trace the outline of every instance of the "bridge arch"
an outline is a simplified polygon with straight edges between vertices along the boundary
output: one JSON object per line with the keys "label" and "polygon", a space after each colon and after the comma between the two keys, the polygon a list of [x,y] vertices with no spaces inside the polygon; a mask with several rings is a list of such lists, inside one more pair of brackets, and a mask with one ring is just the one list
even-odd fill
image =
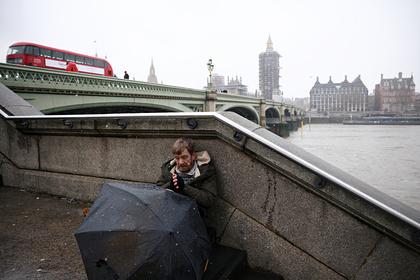
{"label": "bridge arch", "polygon": [[185,112],[192,111],[191,109],[181,104],[174,104],[166,105],[153,103],[143,102],[111,102],[100,102],[96,103],[70,104],[63,106],[51,108],[44,109],[41,111],[45,114],[87,114],[85,113],[94,114],[119,113],[139,113],[162,112]]}
{"label": "bridge arch", "polygon": [[281,121],[280,115],[281,115],[279,110],[275,107],[268,107],[265,112],[266,124],[269,125],[275,124],[279,124]]}
{"label": "bridge arch", "polygon": [[219,112],[226,111],[234,112],[249,120],[258,124],[259,124],[259,115],[257,111],[252,106],[248,106],[244,105],[245,106],[229,105],[224,105],[218,110]]}
{"label": "bridge arch", "polygon": [[278,108],[274,107],[268,107],[265,112],[266,119],[267,118],[280,118],[280,112]]}

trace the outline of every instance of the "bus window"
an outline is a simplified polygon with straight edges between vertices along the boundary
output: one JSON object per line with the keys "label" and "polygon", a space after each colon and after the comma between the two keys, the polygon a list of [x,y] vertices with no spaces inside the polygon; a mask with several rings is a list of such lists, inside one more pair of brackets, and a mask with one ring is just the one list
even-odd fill
{"label": "bus window", "polygon": [[13,54],[23,54],[24,52],[25,46],[12,46],[14,47],[10,47],[8,51],[8,55]]}
{"label": "bus window", "polygon": [[94,66],[101,67],[101,68],[105,68],[105,65],[104,61],[95,59],[94,62]]}
{"label": "bus window", "polygon": [[31,46],[26,46],[25,50],[25,54],[29,54],[32,55],[33,53],[33,47]]}
{"label": "bus window", "polygon": [[84,58],[83,56],[76,56],[76,62],[79,63],[84,64],[85,63]]}
{"label": "bus window", "polygon": [[47,50],[47,49],[42,48],[40,49],[41,51],[41,55],[47,57],[49,57],[50,59],[51,55],[51,50]]}
{"label": "bus window", "polygon": [[53,58],[63,60],[64,58],[64,53],[55,51],[54,52],[53,50],[52,55]]}
{"label": "bus window", "polygon": [[40,54],[40,49],[37,47],[33,47],[33,52],[34,56],[39,56]]}
{"label": "bus window", "polygon": [[75,55],[69,54],[64,54],[65,59],[66,61],[75,62],[76,60],[76,59]]}
{"label": "bus window", "polygon": [[86,57],[85,59],[85,63],[88,65],[93,65],[93,59]]}

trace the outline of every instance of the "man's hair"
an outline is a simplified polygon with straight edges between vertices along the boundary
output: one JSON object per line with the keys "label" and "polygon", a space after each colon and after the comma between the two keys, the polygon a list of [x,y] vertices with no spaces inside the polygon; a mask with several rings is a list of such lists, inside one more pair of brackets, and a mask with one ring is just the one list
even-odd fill
{"label": "man's hair", "polygon": [[194,144],[191,138],[178,138],[175,142],[172,147],[172,152],[174,155],[178,155],[182,153],[184,150],[185,149],[192,155],[194,152]]}

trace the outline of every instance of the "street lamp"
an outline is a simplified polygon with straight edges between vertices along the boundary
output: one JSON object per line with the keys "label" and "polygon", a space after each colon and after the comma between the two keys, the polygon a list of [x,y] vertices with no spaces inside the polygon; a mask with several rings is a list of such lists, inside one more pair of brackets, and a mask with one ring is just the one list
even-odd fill
{"label": "street lamp", "polygon": [[211,58],[208,61],[207,65],[209,73],[209,78],[208,87],[211,91],[212,85],[212,79],[211,81],[212,76],[212,72],[214,68],[214,65]]}

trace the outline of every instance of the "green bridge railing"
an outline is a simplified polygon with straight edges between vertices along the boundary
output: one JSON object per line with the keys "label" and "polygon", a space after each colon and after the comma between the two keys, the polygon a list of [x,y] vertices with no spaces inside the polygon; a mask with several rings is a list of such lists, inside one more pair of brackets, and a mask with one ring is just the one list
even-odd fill
{"label": "green bridge railing", "polygon": [[68,89],[73,90],[76,88],[81,91],[85,90],[90,91],[93,89],[104,92],[125,92],[129,93],[142,91],[147,92],[165,92],[174,94],[178,93],[198,95],[202,96],[205,95],[205,91],[188,88],[148,83],[140,81],[125,80],[112,77],[107,77],[76,73],[57,70],[53,70],[34,67],[0,63],[0,82],[9,87],[16,88],[33,88],[33,91],[37,91],[37,89],[57,89],[64,90]]}

